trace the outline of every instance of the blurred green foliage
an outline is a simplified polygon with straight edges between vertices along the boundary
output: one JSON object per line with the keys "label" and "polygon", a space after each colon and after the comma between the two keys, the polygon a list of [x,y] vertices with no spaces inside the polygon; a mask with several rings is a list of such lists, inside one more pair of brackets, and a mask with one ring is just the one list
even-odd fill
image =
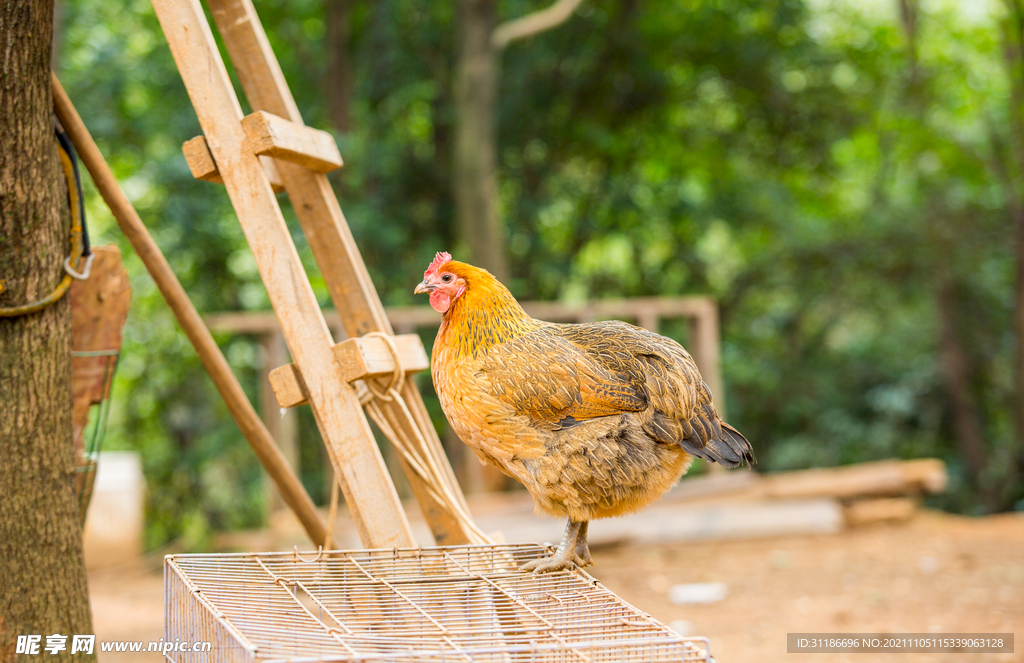
{"label": "blurred green foliage", "polygon": [[[1024,494],[1012,471],[1024,463],[1014,439],[1013,234],[1006,189],[999,181],[1000,145],[1011,142],[1009,77],[1003,61],[1000,4],[938,0],[921,2],[913,51],[894,0],[585,0],[568,24],[512,46],[503,54],[498,115],[501,213],[507,225],[515,295],[525,299],[580,300],[590,298],[708,293],[720,299],[729,418],[753,443],[765,471],[893,457],[938,456],[950,463],[954,488],[938,504],[969,513],[1014,506]],[[201,312],[268,309],[268,298],[223,189],[191,179],[179,145],[201,131],[147,0],[76,0],[61,6],[57,71],[111,165]],[[455,3],[353,1],[350,49],[354,80],[350,132],[336,134],[347,165],[334,181],[346,214],[385,304],[413,304],[411,289],[435,250],[458,247],[452,220],[452,76],[455,54]],[[256,526],[264,514],[259,468],[149,277],[90,186],[87,196],[94,243],[116,242],[125,253],[135,292],[114,399],[107,446],[140,450],[149,486],[147,543],[151,548],[180,537],[188,547],[201,547],[214,530]],[[256,4],[307,123],[332,130],[327,107],[327,10],[321,0],[260,0]],[[969,359],[969,385],[986,447],[987,467],[972,478],[962,459],[940,361],[939,289],[952,294],[954,329]],[[252,397],[261,358],[252,338],[222,338],[222,348]],[[323,498],[315,432],[306,417],[302,475],[314,497]],[[500,15],[507,19],[541,7],[537,0],[501,0]],[[303,238],[295,238],[322,303],[329,302]]]}

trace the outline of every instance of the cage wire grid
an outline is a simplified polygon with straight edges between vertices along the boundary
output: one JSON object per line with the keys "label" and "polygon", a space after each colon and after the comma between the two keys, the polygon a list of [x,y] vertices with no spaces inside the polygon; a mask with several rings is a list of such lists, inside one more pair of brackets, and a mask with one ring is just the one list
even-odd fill
{"label": "cage wire grid", "polygon": [[384,550],[168,555],[165,559],[165,641],[170,642],[212,642],[211,652],[172,652],[165,655],[176,663],[199,661],[307,662],[318,661],[460,661],[505,663],[571,661],[711,661],[707,638],[685,638],[626,602],[581,570],[536,574],[517,571],[520,564],[553,553],[549,546],[534,544],[502,544]]}

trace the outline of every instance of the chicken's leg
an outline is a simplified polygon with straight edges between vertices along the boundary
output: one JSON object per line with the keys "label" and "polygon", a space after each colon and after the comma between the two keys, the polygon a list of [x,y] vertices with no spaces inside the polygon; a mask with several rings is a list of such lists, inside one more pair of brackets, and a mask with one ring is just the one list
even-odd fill
{"label": "chicken's leg", "polygon": [[520,571],[532,571],[536,573],[544,573],[557,571],[569,568],[573,565],[583,567],[591,565],[592,561],[587,543],[588,521],[574,521],[569,518],[561,543],[553,556],[539,559],[529,562],[520,567]]}

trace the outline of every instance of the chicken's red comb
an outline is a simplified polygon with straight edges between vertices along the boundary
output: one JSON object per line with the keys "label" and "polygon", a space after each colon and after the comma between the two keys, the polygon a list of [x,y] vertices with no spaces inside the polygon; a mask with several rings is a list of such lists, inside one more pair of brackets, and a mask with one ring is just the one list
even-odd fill
{"label": "chicken's red comb", "polygon": [[438,269],[452,260],[452,256],[446,252],[437,252],[433,261],[428,267],[424,274],[424,278],[426,278],[438,271]]}

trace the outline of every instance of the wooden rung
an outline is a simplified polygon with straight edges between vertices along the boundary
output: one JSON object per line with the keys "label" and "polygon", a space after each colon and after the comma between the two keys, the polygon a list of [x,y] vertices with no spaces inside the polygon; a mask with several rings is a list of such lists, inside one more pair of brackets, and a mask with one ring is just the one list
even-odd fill
{"label": "wooden rung", "polygon": [[[335,359],[341,368],[344,379],[350,382],[369,377],[389,377],[395,369],[393,356],[385,341],[381,337],[370,336],[347,340],[334,346],[333,351]],[[406,334],[393,337],[401,366],[408,375],[429,368],[429,361],[421,340],[417,334]]]}
{"label": "wooden rung", "polygon": [[264,111],[257,111],[243,118],[242,127],[255,154],[269,156],[292,162],[322,173],[330,172],[342,166],[342,159],[336,143],[330,133],[293,122]]}
{"label": "wooden rung", "polygon": [[[204,136],[198,136],[183,143],[182,150],[191,172],[196,179],[214,183],[223,184],[223,180],[219,172]],[[266,171],[272,187],[276,194],[284,191],[283,183],[273,159],[262,155],[259,159]]]}
{"label": "wooden rung", "polygon": [[[370,336],[346,340],[333,346],[333,353],[344,379],[348,382],[371,377],[385,378],[391,375],[395,368],[391,352],[382,338]],[[269,374],[271,385],[280,406],[286,408],[306,404],[307,398],[301,377],[293,363],[273,369]],[[400,363],[407,375],[429,368],[429,361],[419,336],[415,334],[406,334],[393,337]]]}
{"label": "wooden rung", "polygon": [[307,400],[306,391],[301,381],[301,377],[293,362],[269,371],[268,377],[273,391],[280,407],[285,408],[294,407],[305,404]]}

